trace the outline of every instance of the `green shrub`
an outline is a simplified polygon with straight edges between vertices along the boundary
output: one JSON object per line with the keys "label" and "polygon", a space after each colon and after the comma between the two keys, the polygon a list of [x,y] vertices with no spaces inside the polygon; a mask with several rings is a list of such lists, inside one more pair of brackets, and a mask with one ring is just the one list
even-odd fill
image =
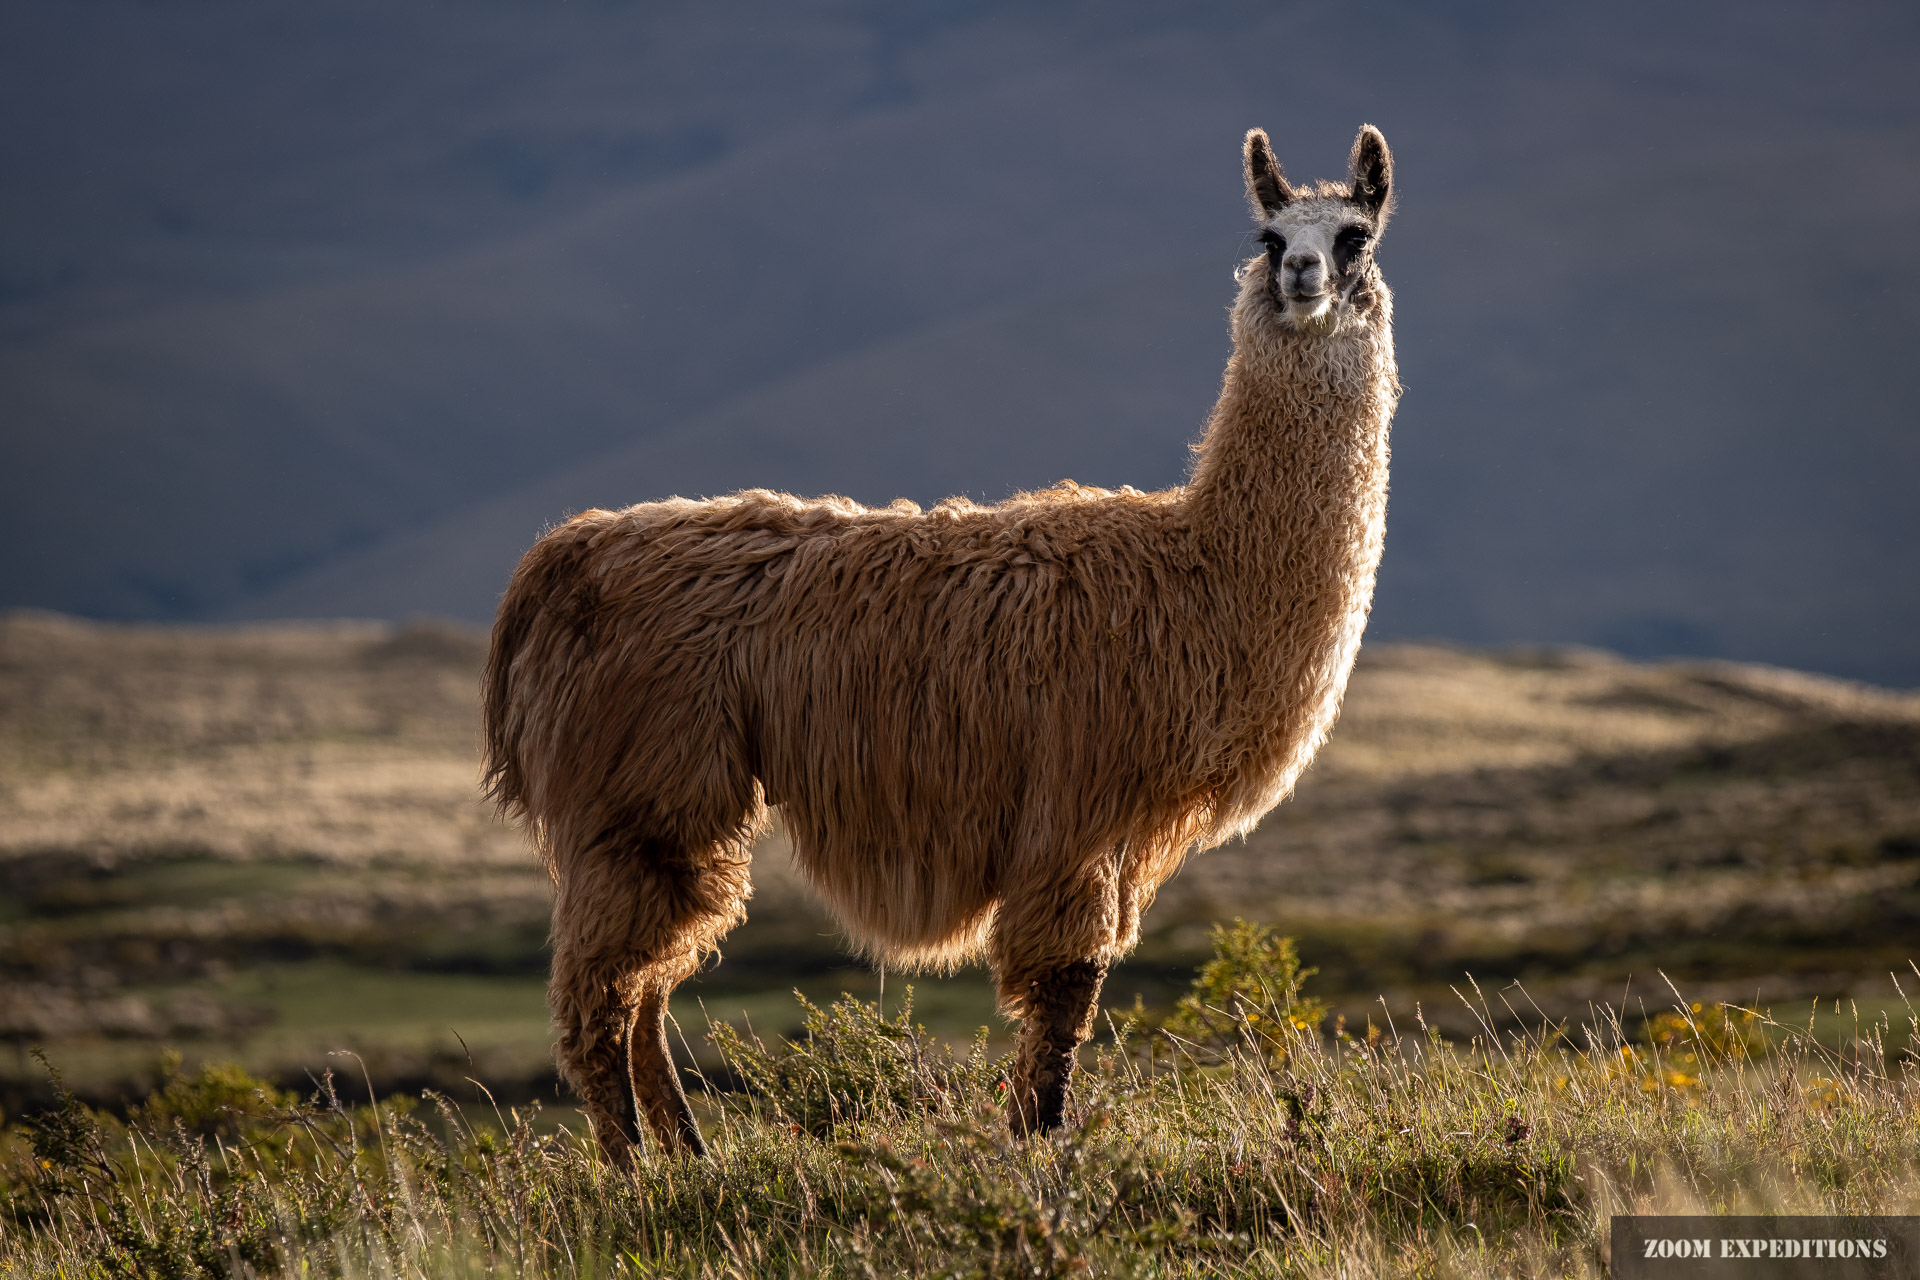
{"label": "green shrub", "polygon": [[964,1059],[938,1043],[912,1020],[912,987],[908,988],[901,1012],[889,1019],[878,1006],[846,995],[823,1010],[795,992],[804,1015],[802,1039],[769,1047],[759,1037],[743,1035],[729,1023],[716,1024],[709,1036],[727,1065],[776,1118],[815,1136],[828,1136],[838,1127],[868,1119],[894,1121],[932,1110],[943,1115],[989,1094],[1005,1072],[987,1056],[987,1029],[982,1028]]}
{"label": "green shrub", "polygon": [[1305,1041],[1315,1039],[1329,1012],[1324,1003],[1301,994],[1302,984],[1318,970],[1302,967],[1294,939],[1275,935],[1270,928],[1237,918],[1231,925],[1215,924],[1209,936],[1215,955],[1201,966],[1190,988],[1158,1029],[1188,1048],[1219,1053],[1232,1048],[1244,1048],[1281,1063]]}
{"label": "green shrub", "polygon": [[162,1132],[177,1126],[194,1135],[233,1142],[260,1129],[277,1125],[298,1102],[298,1097],[253,1076],[235,1064],[205,1064],[191,1077],[180,1072],[180,1055],[171,1052],[163,1059],[161,1087],[129,1111],[129,1123],[148,1132]]}

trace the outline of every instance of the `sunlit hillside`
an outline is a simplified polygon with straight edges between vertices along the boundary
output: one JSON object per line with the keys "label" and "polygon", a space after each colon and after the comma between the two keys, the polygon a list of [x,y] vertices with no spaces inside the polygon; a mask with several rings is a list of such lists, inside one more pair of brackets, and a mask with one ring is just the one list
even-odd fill
{"label": "sunlit hillside", "polygon": [[[351,624],[210,630],[106,627],[40,613],[0,619],[0,1033],[7,1106],[36,1086],[27,1046],[44,1043],[82,1088],[103,1093],[150,1078],[164,1046],[296,1078],[348,1047],[391,1085],[484,1076],[509,1092],[550,1088],[542,999],[547,884],[515,831],[496,822],[477,791],[475,687],[484,637],[452,626]],[[1160,999],[1185,982],[1212,921],[1242,914],[1297,936],[1319,992],[1353,1023],[1422,1010],[1443,1027],[1470,1023],[1452,990],[1472,977],[1491,994],[1497,1016],[1579,1015],[1590,1000],[1666,1002],[1663,972],[1698,996],[1772,1002],[1890,998],[1920,934],[1920,698],[1777,670],[1718,664],[1636,665],[1591,652],[1482,654],[1431,647],[1366,648],[1340,727],[1298,794],[1247,841],[1196,858],[1160,896],[1139,955],[1109,982],[1108,1004]],[[689,1042],[703,1053],[701,1009],[780,1031],[798,1016],[787,991],[877,993],[882,977],[855,965],[788,865],[777,832],[757,855],[750,922],[676,1004]],[[995,1019],[978,973],[918,984],[920,1015],[952,1034]],[[885,975],[890,999],[909,979]]]}

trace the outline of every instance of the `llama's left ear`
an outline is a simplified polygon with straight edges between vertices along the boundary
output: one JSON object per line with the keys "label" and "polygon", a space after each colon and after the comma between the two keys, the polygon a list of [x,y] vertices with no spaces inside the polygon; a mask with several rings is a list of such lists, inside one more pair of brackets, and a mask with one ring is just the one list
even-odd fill
{"label": "llama's left ear", "polygon": [[1383,136],[1373,125],[1362,125],[1353,147],[1350,159],[1352,198],[1372,213],[1376,234],[1384,227],[1392,202],[1392,158]]}

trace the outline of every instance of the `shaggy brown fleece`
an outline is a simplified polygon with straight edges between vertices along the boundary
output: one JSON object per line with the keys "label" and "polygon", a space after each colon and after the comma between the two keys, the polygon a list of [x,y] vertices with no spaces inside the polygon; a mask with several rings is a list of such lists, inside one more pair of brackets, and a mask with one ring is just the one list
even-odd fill
{"label": "shaggy brown fleece", "polygon": [[[956,498],[925,511],[903,500],[883,509],[764,491],[585,512],[544,536],[519,565],[499,610],[484,687],[488,786],[505,809],[526,819],[556,881],[552,1004],[560,1032],[558,1057],[610,1152],[624,1152],[643,1113],[666,1146],[697,1143],[656,1029],[664,997],[743,915],[749,847],[778,806],[803,869],[863,948],[893,965],[948,966],[985,954],[1009,1013],[1043,1012],[1024,1031],[1017,1080],[1041,1093],[1039,1123],[1057,1124],[1073,1047],[1088,1034],[1100,973],[1136,941],[1141,912],[1187,854],[1243,833],[1288,793],[1331,729],[1367,614],[1383,537],[1390,421],[1397,397],[1389,297],[1364,234],[1385,222],[1389,160],[1370,127],[1354,150],[1362,187],[1288,188],[1259,131],[1248,137],[1248,181],[1270,245],[1283,229],[1344,224],[1348,250],[1327,256],[1338,303],[1322,323],[1290,320],[1278,252],[1249,261],[1231,318],[1234,351],[1188,485],[1156,493],[1062,485],[987,507]],[[1070,985],[1072,1010],[1048,993]]]}

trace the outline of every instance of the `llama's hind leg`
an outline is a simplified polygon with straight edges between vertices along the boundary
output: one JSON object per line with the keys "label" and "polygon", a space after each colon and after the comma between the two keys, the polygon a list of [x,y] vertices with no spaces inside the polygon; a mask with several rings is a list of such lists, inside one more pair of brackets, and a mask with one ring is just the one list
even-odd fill
{"label": "llama's hind leg", "polygon": [[558,1030],[557,1058],[562,1074],[580,1095],[601,1150],[613,1160],[624,1159],[640,1138],[640,1124],[645,1121],[666,1150],[704,1151],[669,1054],[663,1026],[667,999],[674,986],[696,969],[699,957],[740,920],[748,886],[745,864],[716,849],[696,862],[649,843],[640,843],[617,855],[603,852],[556,866],[553,976],[548,995]]}
{"label": "llama's hind leg", "polygon": [[558,1031],[556,1058],[560,1073],[580,1098],[599,1147],[608,1158],[619,1163],[642,1139],[633,1098],[625,1079],[628,1037],[633,1019],[628,1006],[624,967],[618,952],[597,949],[565,934],[556,920],[555,952],[549,989],[549,1006]]}

